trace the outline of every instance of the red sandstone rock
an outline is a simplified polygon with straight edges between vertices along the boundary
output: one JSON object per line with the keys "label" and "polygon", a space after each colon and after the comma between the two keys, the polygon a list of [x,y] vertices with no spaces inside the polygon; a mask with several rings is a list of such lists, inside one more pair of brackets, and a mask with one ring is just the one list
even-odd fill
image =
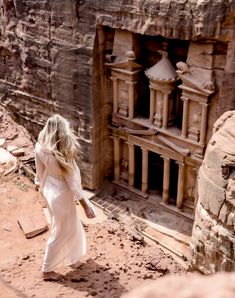
{"label": "red sandstone rock", "polygon": [[144,284],[138,287],[129,293],[122,296],[122,298],[188,298],[235,298],[235,273],[232,274],[219,274],[208,276],[192,275],[185,277],[171,276],[162,278],[162,279]]}
{"label": "red sandstone rock", "polygon": [[33,214],[26,211],[29,209],[25,206],[20,217],[18,218],[18,222],[26,237],[27,238],[31,238],[47,230],[48,228],[45,217],[44,217],[41,204],[40,203],[36,203],[33,207]]}
{"label": "red sandstone rock", "polygon": [[218,271],[233,271],[235,268],[234,251],[235,245],[234,235],[235,227],[235,143],[235,111],[230,111],[221,116],[216,122],[214,126],[214,133],[207,147],[203,163],[199,170],[198,185],[198,201],[191,243],[191,250],[192,256],[191,261],[193,266],[205,273],[212,273]]}

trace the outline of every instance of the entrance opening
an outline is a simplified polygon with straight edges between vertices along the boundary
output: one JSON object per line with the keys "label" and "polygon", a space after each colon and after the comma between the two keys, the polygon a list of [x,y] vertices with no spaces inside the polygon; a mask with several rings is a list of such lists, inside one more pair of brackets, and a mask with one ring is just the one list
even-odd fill
{"label": "entrance opening", "polygon": [[160,155],[156,153],[150,151],[149,154],[149,159],[148,176],[148,180],[149,186],[148,184],[149,192],[156,194],[162,195],[163,185],[163,170],[164,162]]}
{"label": "entrance opening", "polygon": [[142,178],[142,151],[140,147],[136,146],[135,147],[135,168],[134,187],[141,190]]}
{"label": "entrance opening", "polygon": [[174,160],[170,160],[170,179],[169,196],[169,202],[172,204],[176,205],[177,192],[178,178],[178,166]]}

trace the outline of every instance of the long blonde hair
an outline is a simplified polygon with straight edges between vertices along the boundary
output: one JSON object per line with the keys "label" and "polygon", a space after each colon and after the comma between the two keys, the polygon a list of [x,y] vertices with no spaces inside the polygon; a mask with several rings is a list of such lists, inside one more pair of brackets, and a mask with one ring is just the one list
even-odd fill
{"label": "long blonde hair", "polygon": [[45,149],[50,150],[56,159],[63,173],[67,175],[71,174],[74,170],[76,165],[76,158],[78,157],[79,151],[80,146],[76,137],[73,131],[70,127],[68,120],[57,114],[56,114],[48,118],[45,126],[39,134],[38,141]]}

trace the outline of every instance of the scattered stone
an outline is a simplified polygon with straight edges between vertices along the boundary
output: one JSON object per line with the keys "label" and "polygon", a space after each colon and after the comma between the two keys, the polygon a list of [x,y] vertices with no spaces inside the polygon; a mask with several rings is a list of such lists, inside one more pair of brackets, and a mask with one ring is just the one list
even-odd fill
{"label": "scattered stone", "polygon": [[8,139],[6,140],[11,140],[15,139],[18,135],[19,134],[15,132],[11,132],[13,133],[8,134],[6,138]]}
{"label": "scattered stone", "polygon": [[11,153],[15,150],[19,149],[18,148],[18,147],[13,145],[9,145],[9,147],[8,145],[6,149]]}
{"label": "scattered stone", "polygon": [[136,243],[137,244],[141,244],[139,245],[145,246],[147,245],[146,241],[145,241],[143,236],[140,234],[134,233],[136,234],[131,235],[130,240]]}
{"label": "scattered stone", "polygon": [[0,147],[4,147],[5,143],[6,143],[6,139],[0,138]]}
{"label": "scattered stone", "polygon": [[16,149],[12,151],[12,155],[15,156],[21,156],[25,154],[25,150],[22,148],[18,148],[20,149]]}
{"label": "scattered stone", "polygon": [[71,280],[73,282],[88,282],[88,279],[86,277],[82,277],[76,278],[77,277],[72,277]]}
{"label": "scattered stone", "polygon": [[0,166],[1,172],[5,171],[4,172],[5,175],[11,172],[17,168],[17,158],[12,155],[11,153],[6,150],[2,148],[0,148]]}
{"label": "scattered stone", "polygon": [[34,181],[35,175],[35,173],[29,165],[21,163],[21,166],[20,166],[23,172],[26,176],[27,177],[32,181]]}
{"label": "scattered stone", "polygon": [[21,228],[23,231],[26,237],[27,238],[31,238],[39,234],[40,234],[48,229],[48,227],[46,223],[45,218],[42,213],[41,211],[41,207],[38,202],[35,204],[34,205],[34,212],[33,214],[29,214],[28,215],[27,210],[26,206],[24,211],[18,219],[18,223]]}
{"label": "scattered stone", "polygon": [[30,259],[30,256],[28,255],[26,255],[22,257],[22,260],[26,260]]}
{"label": "scattered stone", "polygon": [[125,193],[124,194],[117,196],[115,196],[115,200],[116,199],[120,201],[126,201],[130,200],[130,198],[129,194]]}

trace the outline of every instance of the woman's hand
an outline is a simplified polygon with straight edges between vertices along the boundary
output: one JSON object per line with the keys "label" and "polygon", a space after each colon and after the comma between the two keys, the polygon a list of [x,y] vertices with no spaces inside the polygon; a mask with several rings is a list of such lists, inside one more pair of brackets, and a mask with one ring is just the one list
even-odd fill
{"label": "woman's hand", "polygon": [[88,207],[84,207],[84,211],[87,217],[91,219],[96,217],[96,215],[93,209],[92,208],[87,206]]}
{"label": "woman's hand", "polygon": [[87,200],[82,199],[78,202],[80,202],[82,206],[87,217],[92,219],[92,218],[96,217],[96,215],[92,207],[90,207],[86,201]]}

